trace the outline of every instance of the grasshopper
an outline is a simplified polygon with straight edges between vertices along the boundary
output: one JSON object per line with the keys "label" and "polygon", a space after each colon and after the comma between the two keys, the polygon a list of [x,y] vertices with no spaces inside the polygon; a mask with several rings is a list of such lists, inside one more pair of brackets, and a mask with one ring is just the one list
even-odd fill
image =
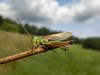
{"label": "grasshopper", "polygon": [[[31,50],[34,51],[33,47],[35,47],[35,49],[38,48],[39,45],[50,46],[54,46],[61,47],[63,49],[70,48],[66,46],[66,43],[55,43],[56,41],[60,42],[58,41],[64,40],[70,37],[72,34],[71,32],[66,32],[54,34],[51,35],[41,36],[30,35],[29,33],[21,23],[18,18],[16,18],[20,24],[24,29],[26,31],[30,38],[30,40],[32,44],[32,46]],[[60,46],[57,46],[57,44],[60,44]],[[55,52],[53,49],[51,50]]]}

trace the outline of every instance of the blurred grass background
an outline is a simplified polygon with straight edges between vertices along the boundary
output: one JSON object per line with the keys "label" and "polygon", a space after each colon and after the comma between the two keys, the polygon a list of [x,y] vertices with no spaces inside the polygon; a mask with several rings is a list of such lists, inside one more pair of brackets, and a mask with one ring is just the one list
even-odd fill
{"label": "blurred grass background", "polygon": [[[32,56],[18,60],[7,63],[0,65],[0,75],[100,75],[100,52],[98,51],[94,51],[91,49],[87,49],[83,48],[83,46],[79,44],[74,44],[70,46],[72,48],[68,51],[65,51],[61,49],[57,49],[56,48],[57,54],[51,51],[45,52],[47,53],[42,53]],[[15,54],[16,54],[20,52],[26,51],[31,49],[31,43],[28,36],[23,34],[16,33],[3,31],[0,30],[0,58],[1,58]]]}

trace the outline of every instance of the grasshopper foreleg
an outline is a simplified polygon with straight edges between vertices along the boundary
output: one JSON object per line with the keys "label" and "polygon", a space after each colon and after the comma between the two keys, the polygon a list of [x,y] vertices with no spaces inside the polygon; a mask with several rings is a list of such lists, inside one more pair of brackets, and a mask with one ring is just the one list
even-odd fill
{"label": "grasshopper foreleg", "polygon": [[35,47],[33,50],[34,44],[31,49],[32,52],[35,51],[36,48],[38,48],[39,44],[36,46]]}

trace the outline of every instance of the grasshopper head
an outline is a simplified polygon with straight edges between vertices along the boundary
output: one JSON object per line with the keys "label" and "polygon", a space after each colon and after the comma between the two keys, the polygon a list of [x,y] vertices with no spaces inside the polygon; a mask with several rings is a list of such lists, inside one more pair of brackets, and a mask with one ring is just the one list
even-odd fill
{"label": "grasshopper head", "polygon": [[30,40],[33,44],[34,40],[32,40],[36,37],[33,35],[30,36]]}
{"label": "grasshopper head", "polygon": [[31,35],[32,40],[35,36],[33,35]]}

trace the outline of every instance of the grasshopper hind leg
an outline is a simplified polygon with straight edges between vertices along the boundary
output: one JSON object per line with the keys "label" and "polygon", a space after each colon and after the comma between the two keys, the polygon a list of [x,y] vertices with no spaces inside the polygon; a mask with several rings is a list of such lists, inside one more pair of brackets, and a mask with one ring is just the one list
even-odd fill
{"label": "grasshopper hind leg", "polygon": [[[45,51],[46,53],[48,49],[44,47],[42,47],[46,50]],[[54,49],[53,51],[53,47],[51,50],[56,53],[57,53]],[[48,46],[47,45],[47,47],[48,47]]]}
{"label": "grasshopper hind leg", "polygon": [[52,49],[53,52],[58,53],[56,51]]}

